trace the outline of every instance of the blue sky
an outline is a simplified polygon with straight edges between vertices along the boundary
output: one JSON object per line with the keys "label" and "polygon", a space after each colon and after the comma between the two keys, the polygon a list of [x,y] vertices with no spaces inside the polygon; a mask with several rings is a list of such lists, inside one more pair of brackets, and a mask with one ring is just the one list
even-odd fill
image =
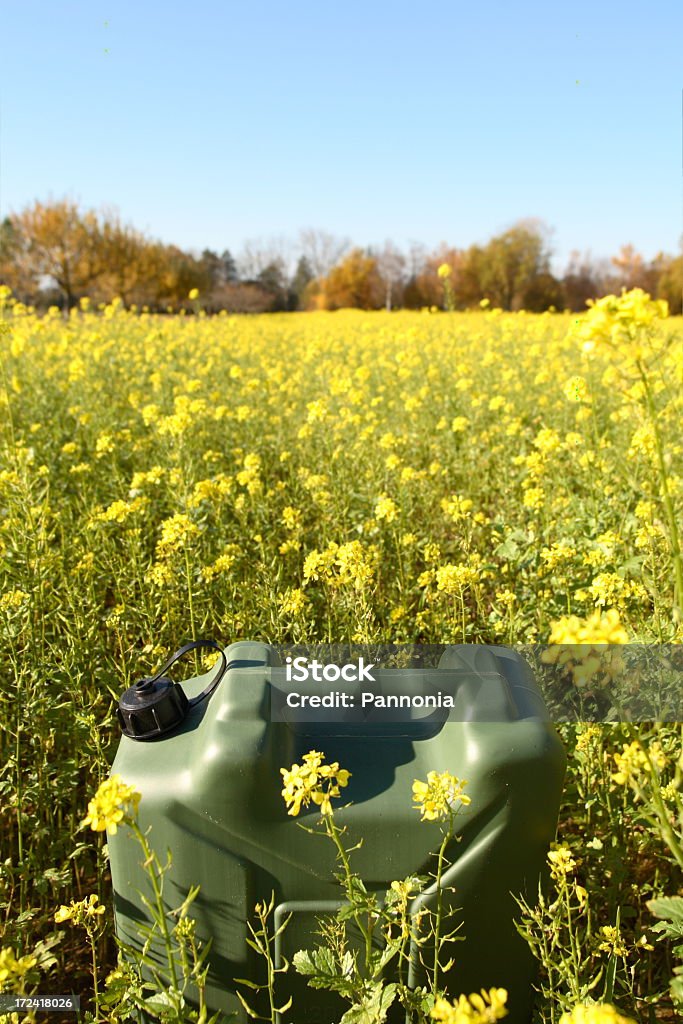
{"label": "blue sky", "polygon": [[351,0],[335,4],[320,2],[208,2],[30,2],[3,4],[0,67],[0,216],[40,198],[70,196],[87,207],[116,206],[123,218],[152,236],[190,248],[240,249],[246,239],[295,235],[309,225],[350,237],[359,244],[380,244],[389,237],[406,249],[412,241],[461,246],[486,239],[521,217],[540,217],[554,230],[552,238],[559,267],[573,248],[608,256],[629,241],[650,257],[658,251],[679,252],[682,225],[681,118],[683,7],[679,0],[642,5],[629,2],[573,3]]}

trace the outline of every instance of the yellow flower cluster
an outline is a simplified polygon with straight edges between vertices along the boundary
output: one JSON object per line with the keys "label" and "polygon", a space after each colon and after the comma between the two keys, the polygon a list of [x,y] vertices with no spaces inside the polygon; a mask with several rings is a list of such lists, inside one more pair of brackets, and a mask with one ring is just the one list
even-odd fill
{"label": "yellow flower cluster", "polygon": [[202,571],[203,578],[208,581],[231,571],[236,560],[237,551],[236,553],[234,546],[232,546],[217,557],[213,563],[204,567]]}
{"label": "yellow flower cluster", "polygon": [[612,754],[617,771],[612,774],[612,779],[619,785],[624,786],[637,779],[644,772],[649,771],[649,764],[659,771],[667,766],[667,759],[659,743],[653,742],[646,751],[640,741],[636,740],[622,746],[622,751]]}
{"label": "yellow flower cluster", "polygon": [[567,845],[559,845],[552,849],[548,852],[547,857],[552,877],[557,881],[561,880],[575,869],[577,863]]}
{"label": "yellow flower cluster", "polygon": [[195,484],[192,493],[187,502],[188,507],[192,509],[199,508],[204,501],[214,508],[227,496],[231,494],[233,487],[233,479],[224,474],[218,474],[216,478],[199,480]]}
{"label": "yellow flower cluster", "polygon": [[468,565],[459,565],[448,563],[438,568],[436,572],[437,589],[451,595],[457,595],[477,581],[479,575],[476,568]]}
{"label": "yellow flower cluster", "polygon": [[[559,644],[566,646],[578,645],[583,646],[588,645],[592,646],[608,644],[628,644],[628,636],[621,622],[618,611],[613,608],[604,613],[597,611],[584,620],[580,619],[576,616],[564,617],[552,623],[549,641],[552,645]],[[585,653],[580,650],[575,653],[581,657]]]}
{"label": "yellow flower cluster", "polygon": [[375,517],[378,521],[383,520],[389,523],[393,522],[397,517],[399,510],[395,502],[387,496],[383,496],[377,501],[375,508]]}
{"label": "yellow flower cluster", "polygon": [[474,993],[467,996],[461,995],[456,1003],[451,1003],[442,997],[437,998],[430,1012],[430,1017],[441,1024],[490,1024],[503,1018],[508,1014],[507,1005],[508,992],[502,988],[492,988],[487,991],[482,989],[480,993]]}
{"label": "yellow flower cluster", "polygon": [[585,378],[576,374],[568,380],[564,386],[563,390],[566,398],[570,401],[577,402],[585,402],[588,397],[588,386]]}
{"label": "yellow flower cluster", "polygon": [[287,530],[293,532],[297,531],[301,528],[302,520],[302,511],[292,506],[285,506],[282,511],[281,521]]}
{"label": "yellow flower cluster", "polygon": [[[174,401],[174,412],[166,416],[153,415],[152,420],[160,436],[169,436],[176,439],[182,437],[191,427],[208,414],[208,404],[203,398],[192,398],[188,395],[178,395]],[[150,411],[148,407],[147,414],[150,418]]]}
{"label": "yellow flower cluster", "polygon": [[37,958],[31,955],[27,955],[17,958],[12,947],[5,947],[0,950],[0,984],[17,979],[22,979],[31,969],[37,965]]}
{"label": "yellow flower cluster", "polygon": [[16,610],[24,605],[28,600],[28,594],[21,590],[11,590],[3,594],[0,598],[0,611]]}
{"label": "yellow flower cluster", "polygon": [[453,495],[449,498],[442,499],[441,507],[445,514],[452,522],[456,523],[469,517],[473,504],[471,499],[459,497],[458,495]]}
{"label": "yellow flower cluster", "polygon": [[549,571],[555,570],[559,567],[570,563],[575,557],[577,553],[576,548],[571,544],[565,541],[560,541],[549,547],[543,547],[541,550],[541,557],[545,568]]}
{"label": "yellow flower cluster", "polygon": [[95,919],[104,914],[106,909],[103,905],[99,905],[99,898],[96,894],[92,894],[88,897],[80,901],[71,901],[69,905],[61,905],[54,915],[54,919],[56,923],[62,923],[71,920],[74,924],[81,925],[89,923],[91,919]]}
{"label": "yellow flower cluster", "polygon": [[340,796],[340,789],[347,786],[351,773],[344,769],[340,769],[338,762],[324,764],[324,754],[316,751],[311,751],[303,757],[301,765],[294,763],[290,769],[280,769],[284,785],[282,793],[289,815],[298,816],[302,806],[307,808],[311,802],[320,808],[321,815],[332,815],[331,799]]}
{"label": "yellow flower cluster", "polygon": [[124,783],[120,775],[114,774],[100,784],[94,798],[88,803],[88,814],[82,822],[83,826],[89,825],[93,831],[106,831],[110,834],[115,834],[119,823],[136,814],[141,796],[132,785]]}
{"label": "yellow flower cluster", "polygon": [[643,585],[634,581],[628,581],[618,574],[606,572],[600,574],[593,579],[588,591],[594,600],[596,606],[603,607],[610,604],[617,611],[625,606],[629,599],[646,600],[648,596],[647,592]]}
{"label": "yellow flower cluster", "polygon": [[624,659],[611,646],[628,643],[628,637],[620,621],[617,609],[611,609],[603,615],[598,610],[586,620],[580,620],[575,616],[566,617],[552,624],[549,647],[542,653],[542,661],[548,664],[554,664],[570,673],[576,686],[581,689],[591,686],[604,685],[618,677],[625,669]]}
{"label": "yellow flower cluster", "polygon": [[303,580],[305,584],[311,581],[319,581],[330,584],[335,587],[350,585],[356,590],[362,590],[372,582],[377,564],[377,550],[371,547],[365,548],[361,541],[356,540],[340,545],[332,541],[323,552],[313,550],[306,557],[303,568]]}
{"label": "yellow flower cluster", "polygon": [[610,925],[600,927],[600,934],[602,938],[598,948],[602,951],[615,956],[624,957],[628,954],[628,949],[621,935],[619,928]]}
{"label": "yellow flower cluster", "polygon": [[150,470],[134,472],[131,479],[129,497],[136,497],[138,492],[148,485],[156,487],[161,483],[166,472],[163,466],[153,466]]}
{"label": "yellow flower cluster", "polygon": [[611,1004],[597,1004],[589,1005],[581,1004],[563,1013],[560,1019],[560,1024],[635,1024],[634,1020],[623,1015]]}
{"label": "yellow flower cluster", "polygon": [[630,445],[626,453],[628,458],[635,458],[638,456],[643,456],[652,463],[656,455],[656,439],[654,429],[650,422],[639,425],[631,437]]}
{"label": "yellow flower cluster", "polygon": [[299,588],[289,588],[283,597],[280,603],[280,611],[285,616],[297,616],[304,610],[307,604],[308,600],[303,591]]}
{"label": "yellow flower cluster", "polygon": [[144,510],[148,503],[148,498],[141,496],[137,496],[131,501],[117,500],[113,502],[105,509],[95,514],[93,518],[95,522],[115,523],[122,524],[126,522],[128,518],[139,512]]}
{"label": "yellow flower cluster", "polygon": [[610,295],[589,303],[590,309],[578,324],[577,337],[583,341],[585,350],[590,351],[593,347],[603,345],[616,349],[622,357],[630,356],[635,360],[642,360],[653,348],[661,337],[653,329],[658,322],[668,317],[668,304],[662,300],[654,300],[640,288],[624,291],[620,296]]}
{"label": "yellow flower cluster", "polygon": [[427,781],[415,780],[412,787],[413,800],[421,814],[421,821],[441,821],[450,817],[459,806],[468,806],[471,802],[471,798],[463,792],[467,784],[466,780],[460,780],[447,771],[441,773],[430,771],[427,777]]}
{"label": "yellow flower cluster", "polygon": [[248,453],[243,460],[243,469],[236,474],[237,483],[241,486],[246,488],[249,494],[253,496],[259,493],[262,488],[262,482],[260,477],[261,465],[261,456],[257,453]]}
{"label": "yellow flower cluster", "polygon": [[158,559],[162,560],[167,559],[186,547],[191,540],[199,535],[199,528],[186,513],[178,513],[161,522],[161,536],[157,543],[156,552]]}

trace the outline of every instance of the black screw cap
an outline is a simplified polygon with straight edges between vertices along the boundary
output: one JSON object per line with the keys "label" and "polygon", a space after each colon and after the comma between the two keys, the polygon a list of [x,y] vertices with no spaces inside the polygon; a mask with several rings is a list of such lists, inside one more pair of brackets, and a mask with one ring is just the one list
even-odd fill
{"label": "black screw cap", "polygon": [[185,718],[189,705],[189,701],[182,688],[167,677],[155,678],[144,678],[123,693],[119,700],[117,715],[123,733],[131,738],[139,740],[156,737],[168,732],[177,727]]}

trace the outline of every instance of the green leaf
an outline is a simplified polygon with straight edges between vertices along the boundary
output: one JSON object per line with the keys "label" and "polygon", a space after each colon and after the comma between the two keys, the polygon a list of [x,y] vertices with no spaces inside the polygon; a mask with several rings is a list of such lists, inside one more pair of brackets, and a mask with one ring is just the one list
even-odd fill
{"label": "green leaf", "polygon": [[653,915],[670,923],[664,923],[654,926],[654,930],[660,931],[672,937],[683,937],[683,897],[675,896],[673,897],[661,897],[647,901],[647,906]]}
{"label": "green leaf", "polygon": [[336,991],[348,996],[353,990],[352,977],[354,965],[353,957],[349,954],[345,955],[340,966],[336,961],[331,950],[323,947],[318,947],[312,952],[301,950],[294,955],[293,962],[294,968],[300,973],[309,977],[308,983],[310,987],[318,989],[326,988],[332,991]]}
{"label": "green leaf", "polygon": [[494,549],[494,554],[499,557],[510,561],[514,561],[517,559],[520,550],[518,545],[514,540],[512,536],[508,536],[508,538]]}
{"label": "green leaf", "polygon": [[396,996],[397,985],[393,983],[385,986],[381,982],[372,987],[365,999],[351,1007],[341,1018],[340,1024],[378,1024],[385,1020],[388,1011]]}
{"label": "green leaf", "polygon": [[683,1008],[683,973],[681,973],[682,968],[676,968],[676,976],[671,980],[670,987],[670,992],[674,1002],[678,1008]]}
{"label": "green leaf", "polygon": [[170,993],[166,992],[159,992],[146,999],[145,1004],[146,1008],[153,1012],[162,1012],[171,1008],[173,1009],[184,1006],[184,1000],[178,992],[178,1001],[171,998]]}
{"label": "green leaf", "polygon": [[295,970],[304,975],[312,975],[316,973],[316,967],[311,957],[310,953],[306,950],[301,950],[294,954],[293,963]]}

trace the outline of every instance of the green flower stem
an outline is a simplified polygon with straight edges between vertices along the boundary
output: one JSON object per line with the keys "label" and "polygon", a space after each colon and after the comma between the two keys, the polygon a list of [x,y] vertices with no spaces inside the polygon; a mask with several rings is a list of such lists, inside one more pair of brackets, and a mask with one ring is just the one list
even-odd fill
{"label": "green flower stem", "polygon": [[98,976],[97,951],[97,942],[95,932],[91,927],[87,927],[87,931],[91,949],[92,974],[93,980],[93,995],[96,1012],[99,1013],[99,999]]}
{"label": "green flower stem", "polygon": [[443,873],[446,846],[453,834],[453,814],[451,810],[448,830],[444,834],[439,850],[438,857],[436,879],[436,918],[434,928],[434,948],[433,977],[432,981],[434,994],[438,989],[440,940],[442,917],[442,888],[441,884]]}
{"label": "green flower stem", "polygon": [[678,864],[683,870],[683,845],[671,824],[669,813],[662,798],[657,771],[653,764],[646,746],[638,740],[647,762],[651,783],[651,790],[650,794],[656,813],[662,837]]}
{"label": "green flower stem", "polygon": [[273,1024],[278,1020],[278,1011],[275,1001],[275,970],[273,956],[271,952],[271,938],[267,922],[268,912],[264,906],[260,904],[258,906],[258,914],[261,925],[261,932],[264,943],[263,952],[266,960],[267,970],[267,987],[269,1002],[270,1016],[269,1021]]}
{"label": "green flower stem", "polygon": [[188,607],[190,620],[191,640],[196,640],[196,635],[195,620],[193,600],[191,568],[187,546],[185,546],[184,551],[185,571],[187,588],[188,602]]}
{"label": "green flower stem", "polygon": [[582,955],[579,946],[577,932],[573,925],[572,911],[571,906],[571,894],[566,876],[562,879],[562,897],[565,902],[568,933],[570,942],[571,956],[574,971],[571,981],[573,985],[573,997],[576,1001],[580,1001],[581,995],[580,976],[582,960]]}
{"label": "green flower stem", "polygon": [[682,612],[683,598],[683,561],[681,557],[680,538],[674,505],[670,491],[668,470],[665,462],[663,441],[657,420],[657,413],[649,380],[645,369],[639,359],[637,365],[645,393],[647,407],[654,436],[663,499],[669,528],[674,572],[674,606],[673,611],[675,620],[680,621]]}
{"label": "green flower stem", "polygon": [[[333,814],[323,815],[327,833],[333,841],[344,870],[344,885],[348,901],[353,905],[354,901],[351,870],[348,855],[341,841],[341,831],[335,824]],[[360,914],[354,912],[353,919],[360,931],[365,943],[365,974],[368,976],[371,958],[373,930],[371,926],[366,927]]]}
{"label": "green flower stem", "polygon": [[162,892],[156,872],[157,858],[150,846],[146,836],[141,830],[135,819],[129,819],[128,823],[137,839],[145,856],[143,867],[145,867],[152,886],[156,908],[158,913],[164,946],[174,989],[178,990],[178,982],[173,948],[163,901]]}

